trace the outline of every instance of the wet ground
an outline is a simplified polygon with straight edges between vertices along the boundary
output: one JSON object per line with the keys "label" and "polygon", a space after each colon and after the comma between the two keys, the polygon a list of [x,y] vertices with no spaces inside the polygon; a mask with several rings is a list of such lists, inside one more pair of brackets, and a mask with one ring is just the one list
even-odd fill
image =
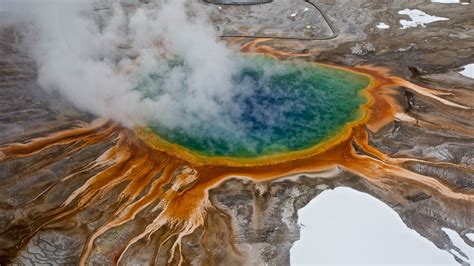
{"label": "wet ground", "polygon": [[[289,264],[289,249],[299,237],[300,227],[297,222],[297,211],[324,190],[340,186],[347,186],[369,194],[383,201],[398,213],[406,225],[434,243],[439,249],[459,251],[442,228],[455,230],[471,248],[474,244],[466,235],[473,232],[474,224],[473,201],[461,203],[448,197],[440,196],[428,187],[411,182],[392,179],[381,171],[382,182],[374,183],[352,173],[340,169],[330,174],[305,174],[285,179],[255,183],[249,180],[232,179],[211,190],[209,200],[220,212],[209,212],[205,226],[184,238],[182,248],[187,263],[273,264],[284,265]],[[388,68],[391,73],[417,84],[434,89],[446,100],[473,108],[474,98],[474,80],[458,73],[464,65],[474,62],[474,5],[432,3],[428,1],[363,1],[324,0],[316,1],[338,32],[337,38],[322,41],[268,40],[259,44],[287,53],[310,53],[311,57],[304,59],[349,66],[372,65]],[[75,144],[55,145],[24,158],[3,161],[4,154],[0,154],[0,264],[11,262],[26,264],[47,262],[66,265],[78,263],[81,251],[91,233],[107,220],[119,198],[119,191],[110,190],[93,208],[83,210],[73,219],[45,227],[40,232],[34,232],[31,223],[48,222],[49,216],[41,214],[46,210],[57,210],[66,198],[101,169],[80,172],[118,141],[114,132],[104,137],[87,137],[95,143],[77,152]],[[369,131],[369,143],[391,158],[408,158],[415,159],[403,164],[404,168],[419,174],[432,177],[453,191],[472,197],[474,193],[474,131],[473,110],[458,108],[444,104],[414,90],[399,86],[393,90],[398,104],[404,107],[404,112],[378,131]],[[0,145],[23,142],[84,125],[95,118],[76,109],[56,95],[47,95],[36,83],[36,66],[13,42],[15,35],[13,29],[1,27],[0,39]],[[148,217],[139,216],[135,222],[105,235],[96,242],[99,247],[93,254],[89,263],[110,264],[118,255],[115,250],[128,235],[144,229]],[[155,257],[157,264],[165,264],[173,243],[167,241],[157,253],[158,243],[152,239],[151,243],[126,254],[128,263],[150,263],[149,257]],[[428,14],[450,19],[427,24],[423,27],[401,29],[400,20],[410,18],[397,12],[408,8],[421,10]],[[309,20],[293,21],[294,7],[283,10],[280,2],[278,8],[254,8],[266,16],[285,17],[292,23],[307,25]],[[293,26],[288,24],[267,20],[261,24],[268,28],[275,27],[272,33],[282,34]],[[79,174],[66,182],[67,186],[55,187],[45,194],[35,199],[46,188],[75,172]],[[238,47],[252,40],[243,38],[225,38]],[[246,25],[248,34],[266,30],[252,28],[256,23]],[[467,263],[467,259],[453,252],[458,262]],[[388,29],[376,28],[382,22],[388,25]],[[248,14],[242,11],[232,11],[243,17]],[[259,15],[253,14],[253,20],[258,19]],[[26,204],[34,199],[34,204]]]}

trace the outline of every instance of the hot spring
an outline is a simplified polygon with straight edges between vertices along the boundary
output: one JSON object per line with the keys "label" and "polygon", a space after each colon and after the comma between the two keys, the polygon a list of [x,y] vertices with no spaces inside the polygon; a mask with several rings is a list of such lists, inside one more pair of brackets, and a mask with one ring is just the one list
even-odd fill
{"label": "hot spring", "polygon": [[[168,128],[155,121],[149,123],[149,130],[154,134],[161,145],[173,150],[181,150],[194,156],[217,157],[240,159],[256,159],[264,157],[279,156],[289,152],[308,150],[336,136],[350,123],[362,118],[363,114],[362,105],[368,101],[363,89],[368,87],[371,81],[368,76],[340,68],[319,64],[300,62],[289,62],[261,56],[253,56],[245,59],[247,63],[232,79],[232,84],[237,88],[229,103],[220,110],[218,120],[199,121],[188,128]],[[136,88],[146,97],[154,98],[160,96],[160,88],[163,84],[162,76],[154,74]],[[182,62],[177,60],[171,63],[174,67],[182,67]],[[231,129],[222,126],[223,122],[227,125],[234,125]]]}

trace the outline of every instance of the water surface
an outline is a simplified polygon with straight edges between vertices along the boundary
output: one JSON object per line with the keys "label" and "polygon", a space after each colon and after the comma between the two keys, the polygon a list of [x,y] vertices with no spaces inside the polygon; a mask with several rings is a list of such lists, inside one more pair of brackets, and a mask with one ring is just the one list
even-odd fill
{"label": "water surface", "polygon": [[[251,158],[307,149],[335,135],[348,123],[361,117],[360,106],[367,101],[361,90],[368,86],[370,79],[363,75],[337,68],[316,64],[297,62],[285,62],[264,57],[250,57],[248,62],[233,79],[233,83],[236,88],[231,104],[223,107],[221,115],[227,123],[236,126],[231,130],[222,127],[222,120],[213,120],[197,123],[191,128],[167,128],[156,122],[150,123],[150,128],[164,140],[180,145],[201,155],[240,158]],[[160,76],[153,76],[152,81],[137,88],[153,97],[153,91],[159,91]]]}

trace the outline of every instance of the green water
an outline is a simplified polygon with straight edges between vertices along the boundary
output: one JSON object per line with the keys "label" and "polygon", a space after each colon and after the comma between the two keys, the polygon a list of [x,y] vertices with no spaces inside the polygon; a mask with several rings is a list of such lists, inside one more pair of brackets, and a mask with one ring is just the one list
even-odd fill
{"label": "green water", "polygon": [[[159,120],[150,122],[151,129],[162,138],[172,143],[176,143],[202,155],[244,158],[253,158],[266,155],[271,155],[309,148],[334,135],[348,123],[359,118],[359,106],[367,100],[361,95],[361,89],[367,87],[370,81],[368,77],[351,72],[319,65],[303,63],[285,62],[263,57],[251,57],[246,59],[247,63],[238,74],[233,76],[233,82],[237,89],[228,107],[223,106],[218,119],[200,121],[189,128],[180,127],[171,129],[161,126]],[[155,82],[148,82],[138,88],[147,97],[151,97],[153,91],[159,91],[161,76],[157,75],[150,79]],[[222,127],[222,121],[235,126],[231,129]]]}

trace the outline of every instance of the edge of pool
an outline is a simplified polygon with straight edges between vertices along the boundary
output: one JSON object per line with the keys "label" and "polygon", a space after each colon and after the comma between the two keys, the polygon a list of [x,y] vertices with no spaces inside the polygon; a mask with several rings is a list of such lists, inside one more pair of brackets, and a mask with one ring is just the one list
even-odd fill
{"label": "edge of pool", "polygon": [[266,155],[253,158],[241,158],[203,155],[177,144],[166,141],[147,127],[138,127],[134,128],[134,132],[142,141],[155,150],[166,153],[170,156],[180,159],[196,166],[214,165],[217,166],[242,167],[250,167],[271,165],[284,163],[290,161],[307,158],[324,152],[328,150],[332,147],[348,139],[351,135],[354,128],[368,122],[371,112],[370,108],[374,102],[374,98],[370,93],[376,86],[376,80],[372,75],[358,71],[352,68],[316,62],[305,62],[307,63],[320,65],[326,67],[339,69],[357,74],[368,78],[370,82],[365,88],[360,89],[358,93],[366,99],[365,103],[360,105],[357,111],[359,114],[359,118],[345,124],[339,132],[333,136],[327,138],[310,148],[271,155]]}

